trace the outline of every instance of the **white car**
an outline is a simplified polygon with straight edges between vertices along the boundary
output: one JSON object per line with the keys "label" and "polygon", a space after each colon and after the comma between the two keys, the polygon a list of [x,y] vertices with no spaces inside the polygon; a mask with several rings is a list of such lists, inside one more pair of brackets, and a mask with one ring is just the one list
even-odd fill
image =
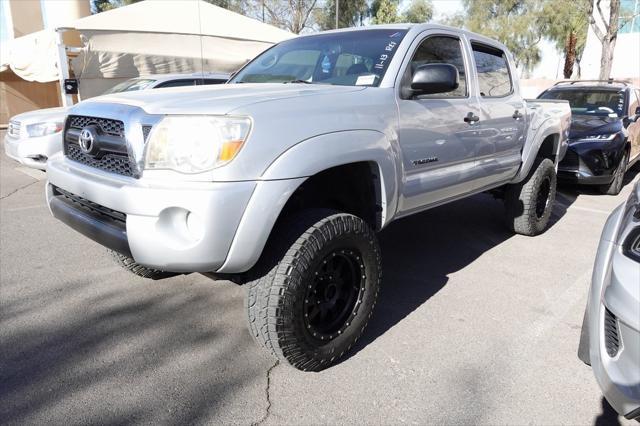
{"label": "white car", "polygon": [[[4,143],[6,155],[28,167],[45,170],[47,159],[52,155],[62,150],[62,132],[68,108],[64,107],[58,107],[31,111],[14,116],[10,120]],[[163,74],[132,78],[121,83],[108,90],[105,94],[182,86],[220,84],[224,83],[229,79],[229,74]]]}

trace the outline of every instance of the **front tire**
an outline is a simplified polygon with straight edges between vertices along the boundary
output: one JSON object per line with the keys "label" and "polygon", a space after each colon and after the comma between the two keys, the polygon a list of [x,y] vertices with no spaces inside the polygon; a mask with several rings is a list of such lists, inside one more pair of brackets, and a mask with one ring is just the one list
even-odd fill
{"label": "front tire", "polygon": [[138,264],[131,258],[125,255],[119,253],[112,250],[108,250],[111,256],[117,264],[125,270],[137,276],[148,279],[157,280],[168,278],[178,275],[179,274],[149,268]]}
{"label": "front tire", "polygon": [[319,371],[329,366],[346,353],[360,337],[368,322],[376,302],[381,280],[381,257],[375,233],[361,218],[348,214],[325,210],[308,210],[282,223],[275,232],[289,233],[288,237],[277,234],[273,236],[282,244],[272,244],[258,266],[259,275],[248,283],[246,303],[250,330],[255,339],[282,362],[303,371]]}
{"label": "front tire", "polygon": [[557,180],[554,163],[549,159],[544,159],[537,164],[526,179],[518,184],[508,185],[505,195],[506,221],[508,227],[516,233],[529,236],[534,236],[543,232],[548,225],[555,201]]}

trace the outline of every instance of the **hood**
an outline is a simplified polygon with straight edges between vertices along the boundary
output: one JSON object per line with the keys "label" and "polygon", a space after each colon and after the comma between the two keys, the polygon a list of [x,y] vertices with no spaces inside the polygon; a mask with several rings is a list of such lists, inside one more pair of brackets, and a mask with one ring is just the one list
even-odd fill
{"label": "hood", "polygon": [[126,92],[96,97],[84,102],[97,103],[113,103],[129,105],[141,108],[150,114],[228,114],[239,108],[258,103],[295,97],[339,94],[364,90],[365,86],[344,86],[270,83],[254,83],[250,84],[227,84],[207,86],[183,87],[132,92]]}
{"label": "hood", "polygon": [[592,135],[609,134],[619,132],[622,128],[622,121],[619,117],[597,116],[573,115],[572,118],[569,135],[569,139],[577,139]]}
{"label": "hood", "polygon": [[22,123],[33,123],[49,121],[58,121],[63,122],[69,108],[63,107],[57,107],[55,108],[49,108],[31,111],[16,115],[9,120],[16,121]]}

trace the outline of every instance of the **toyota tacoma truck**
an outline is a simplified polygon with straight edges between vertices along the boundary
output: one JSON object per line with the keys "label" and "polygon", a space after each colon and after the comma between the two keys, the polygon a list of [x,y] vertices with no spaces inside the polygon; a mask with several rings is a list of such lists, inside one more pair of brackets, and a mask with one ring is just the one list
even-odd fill
{"label": "toyota tacoma truck", "polygon": [[156,279],[179,273],[208,272],[245,283],[248,326],[256,341],[284,363],[302,370],[322,370],[343,356],[360,337],[373,311],[381,284],[381,254],[375,234],[395,220],[461,198],[488,191],[504,199],[507,226],[516,233],[533,236],[547,228],[556,195],[556,169],[565,152],[571,112],[567,101],[526,101],[521,97],[512,58],[504,45],[478,35],[445,26],[400,24],[333,31],[299,37],[275,45],[244,66],[225,85],[116,94],[90,99],[72,108],[65,122],[62,153],[50,159],[48,167],[47,201],[53,216],[109,249],[118,263],[133,274]]}

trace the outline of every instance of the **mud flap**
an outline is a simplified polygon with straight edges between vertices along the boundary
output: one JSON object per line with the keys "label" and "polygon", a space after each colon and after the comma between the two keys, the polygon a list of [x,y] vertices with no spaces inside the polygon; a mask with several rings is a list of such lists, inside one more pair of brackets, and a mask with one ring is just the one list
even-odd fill
{"label": "mud flap", "polygon": [[580,337],[579,345],[577,354],[579,359],[589,366],[591,365],[590,358],[590,349],[589,338],[590,340],[588,325],[588,303],[583,318]]}

